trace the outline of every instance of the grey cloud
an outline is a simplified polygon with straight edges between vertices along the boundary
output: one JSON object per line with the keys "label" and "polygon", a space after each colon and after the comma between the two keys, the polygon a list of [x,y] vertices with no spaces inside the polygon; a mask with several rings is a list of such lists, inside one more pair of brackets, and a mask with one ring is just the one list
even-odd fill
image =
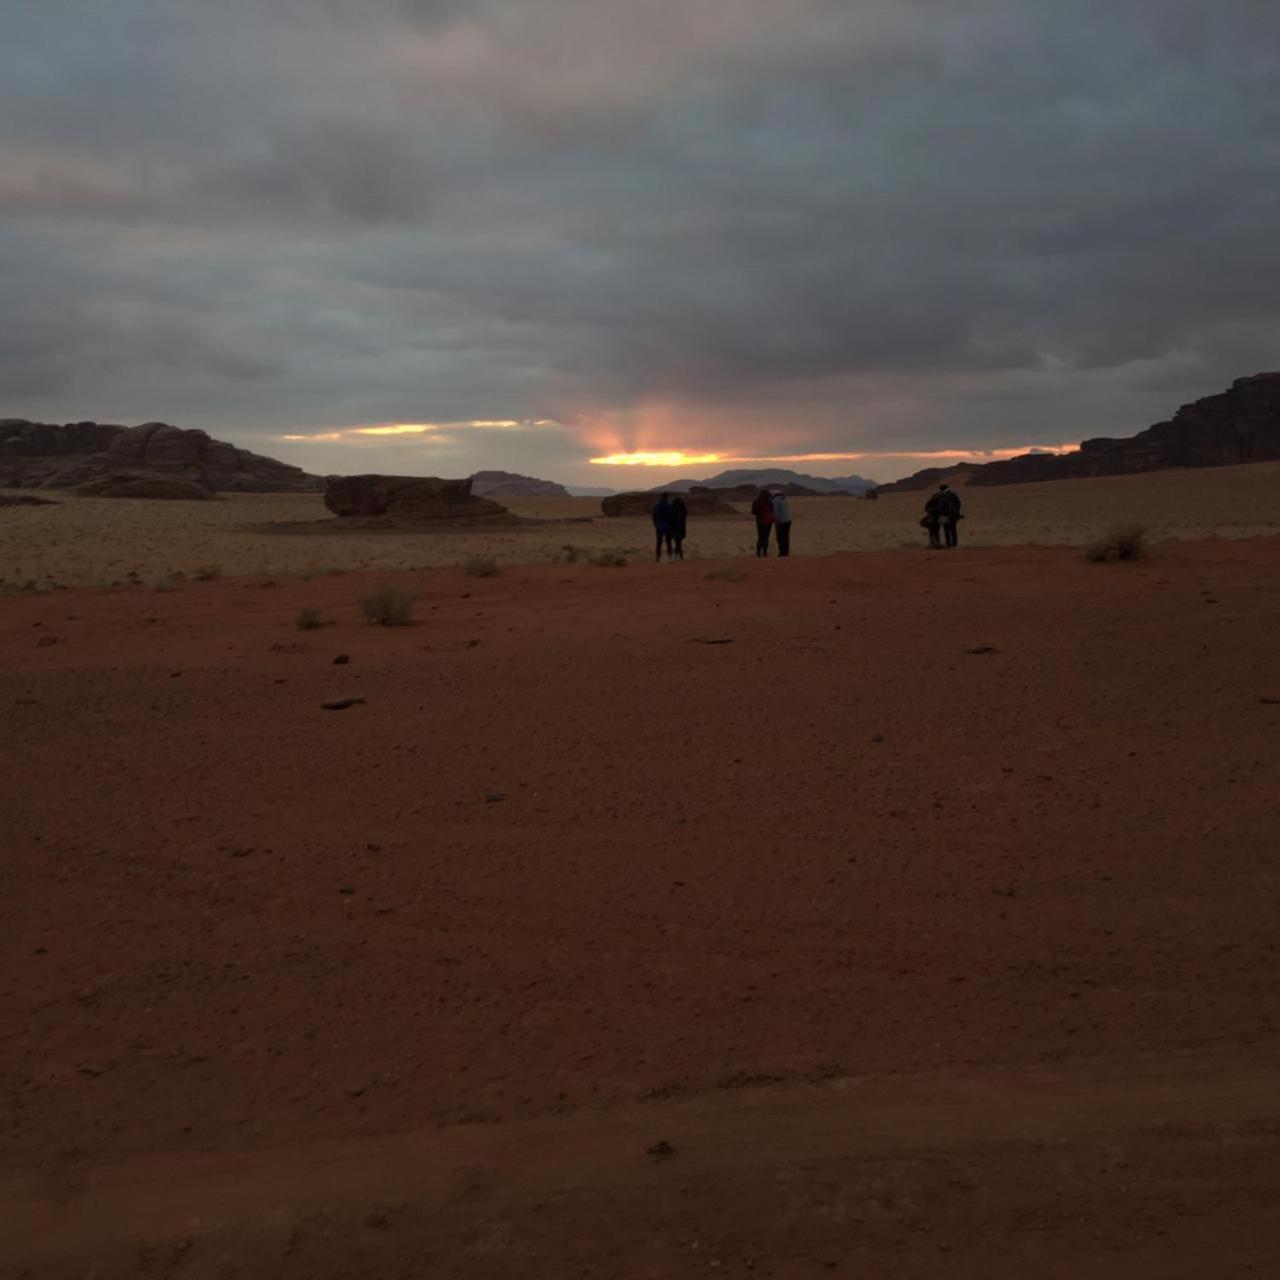
{"label": "grey cloud", "polygon": [[[397,0],[203,4],[192,0],[46,1],[0,14],[0,261],[15,274],[0,332],[1,414],[171,416],[252,436],[299,423],[616,413],[652,400],[686,404],[690,423],[714,408],[768,403],[772,425],[750,426],[752,452],[1050,442],[1099,427],[1133,428],[1274,358],[1280,328],[1277,163],[1280,159],[1280,11],[1252,0],[1200,2],[915,0],[850,5],[818,0],[657,0],[645,5],[582,0]],[[547,436],[527,446],[551,460]]]}

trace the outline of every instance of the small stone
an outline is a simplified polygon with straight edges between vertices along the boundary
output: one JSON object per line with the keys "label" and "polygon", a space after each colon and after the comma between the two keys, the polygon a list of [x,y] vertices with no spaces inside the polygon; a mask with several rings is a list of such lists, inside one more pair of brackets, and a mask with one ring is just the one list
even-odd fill
{"label": "small stone", "polygon": [[341,710],[365,703],[365,699],[361,697],[344,698],[327,700],[321,704],[322,709],[333,711]]}
{"label": "small stone", "polygon": [[346,654],[337,654],[332,661],[332,665],[347,665],[350,661],[350,657]]}
{"label": "small stone", "polygon": [[354,887],[350,886],[341,886],[338,891],[340,894],[347,895],[351,895],[355,893]]}
{"label": "small stone", "polygon": [[486,794],[484,798],[486,803],[496,803],[505,801],[507,797],[505,793],[497,792],[491,792]]}
{"label": "small stone", "polygon": [[353,1098],[360,1098],[365,1092],[365,1087],[360,1085],[348,1087],[346,1091],[348,1095]]}
{"label": "small stone", "polygon": [[993,653],[998,651],[996,646],[988,644],[982,644],[967,650],[966,652],[971,655],[981,655]]}
{"label": "small stone", "polygon": [[37,647],[48,647],[56,644],[60,641],[58,636],[47,634],[38,638],[37,643]]}
{"label": "small stone", "polygon": [[658,1161],[662,1161],[672,1158],[676,1153],[676,1149],[668,1140],[660,1140],[646,1149],[646,1154]]}

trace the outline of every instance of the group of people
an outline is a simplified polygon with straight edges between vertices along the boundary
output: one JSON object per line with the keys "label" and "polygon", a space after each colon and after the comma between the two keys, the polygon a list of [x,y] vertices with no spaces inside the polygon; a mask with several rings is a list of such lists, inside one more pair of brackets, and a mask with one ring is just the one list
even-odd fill
{"label": "group of people", "polygon": [[[768,557],[771,537],[776,530],[778,556],[789,556],[792,518],[789,498],[784,491],[761,488],[752,504],[751,512],[755,520],[757,533],[756,556]],[[663,493],[651,510],[656,535],[655,560],[661,562],[665,550],[669,560],[684,559],[683,544],[687,534],[687,505],[682,496]],[[920,524],[928,532],[928,546],[952,548],[958,546],[958,522],[962,517],[960,496],[944,482],[926,501]]]}
{"label": "group of people", "polygon": [[687,532],[687,506],[683,498],[678,494],[673,498],[664,492],[652,510],[652,518],[656,533],[655,560],[660,562],[665,548],[669,560],[684,560],[683,545]]}
{"label": "group of people", "polygon": [[[751,510],[756,522],[757,533],[756,556],[768,556],[771,534],[776,529],[779,556],[788,556],[790,552],[790,535],[792,519],[789,500],[785,493],[762,488],[753,502]],[[683,545],[687,532],[687,505],[682,496],[663,493],[652,509],[652,519],[655,530],[655,560],[661,562],[665,550],[669,560],[684,560]]]}
{"label": "group of people", "polygon": [[945,539],[945,547],[952,548],[958,545],[957,523],[962,517],[960,496],[944,482],[935,493],[926,501],[921,526],[926,529],[930,548],[942,547],[944,543],[940,540],[940,533]]}

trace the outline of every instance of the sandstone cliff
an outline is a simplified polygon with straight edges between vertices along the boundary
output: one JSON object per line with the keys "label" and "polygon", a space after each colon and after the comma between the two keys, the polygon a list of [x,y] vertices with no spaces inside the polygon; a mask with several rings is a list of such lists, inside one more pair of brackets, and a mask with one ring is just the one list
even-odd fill
{"label": "sandstone cliff", "polygon": [[149,475],[183,480],[208,492],[298,492],[318,490],[321,482],[298,468],[214,439],[201,430],[184,430],[164,423],[150,423],[135,427],[87,422],[60,425],[30,422],[22,419],[0,419],[0,488],[74,488],[88,484],[100,484],[115,476]]}

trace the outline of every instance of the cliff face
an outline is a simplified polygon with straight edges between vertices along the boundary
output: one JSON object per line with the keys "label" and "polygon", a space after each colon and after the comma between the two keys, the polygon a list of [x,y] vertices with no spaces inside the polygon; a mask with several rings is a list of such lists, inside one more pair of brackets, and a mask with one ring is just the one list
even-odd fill
{"label": "cliff face", "polygon": [[1170,421],[1160,422],[1127,439],[1099,438],[1083,441],[1078,451],[1062,455],[1027,455],[988,464],[975,470],[969,481],[970,485],[1016,483],[1049,479],[1133,473],[1173,467],[1204,467],[1280,459],[1280,371],[1237,379],[1229,390],[1182,406]]}
{"label": "cliff face", "polygon": [[1,419],[0,424],[0,488],[70,488],[99,483],[122,474],[179,478],[210,492],[318,491],[322,482],[297,468],[214,439],[203,431],[182,429],[159,422],[134,427],[86,422],[63,425],[38,423],[16,419]]}
{"label": "cliff face", "polygon": [[919,489],[962,476],[969,486],[1021,483],[1068,478],[1138,473],[1173,467],[1206,467],[1280,459],[1280,372],[1266,372],[1236,380],[1229,390],[1182,406],[1170,420],[1155,424],[1130,438],[1097,438],[1084,441],[1079,450],[1064,454],[1030,454],[977,466],[926,471],[881,488],[885,491]]}

